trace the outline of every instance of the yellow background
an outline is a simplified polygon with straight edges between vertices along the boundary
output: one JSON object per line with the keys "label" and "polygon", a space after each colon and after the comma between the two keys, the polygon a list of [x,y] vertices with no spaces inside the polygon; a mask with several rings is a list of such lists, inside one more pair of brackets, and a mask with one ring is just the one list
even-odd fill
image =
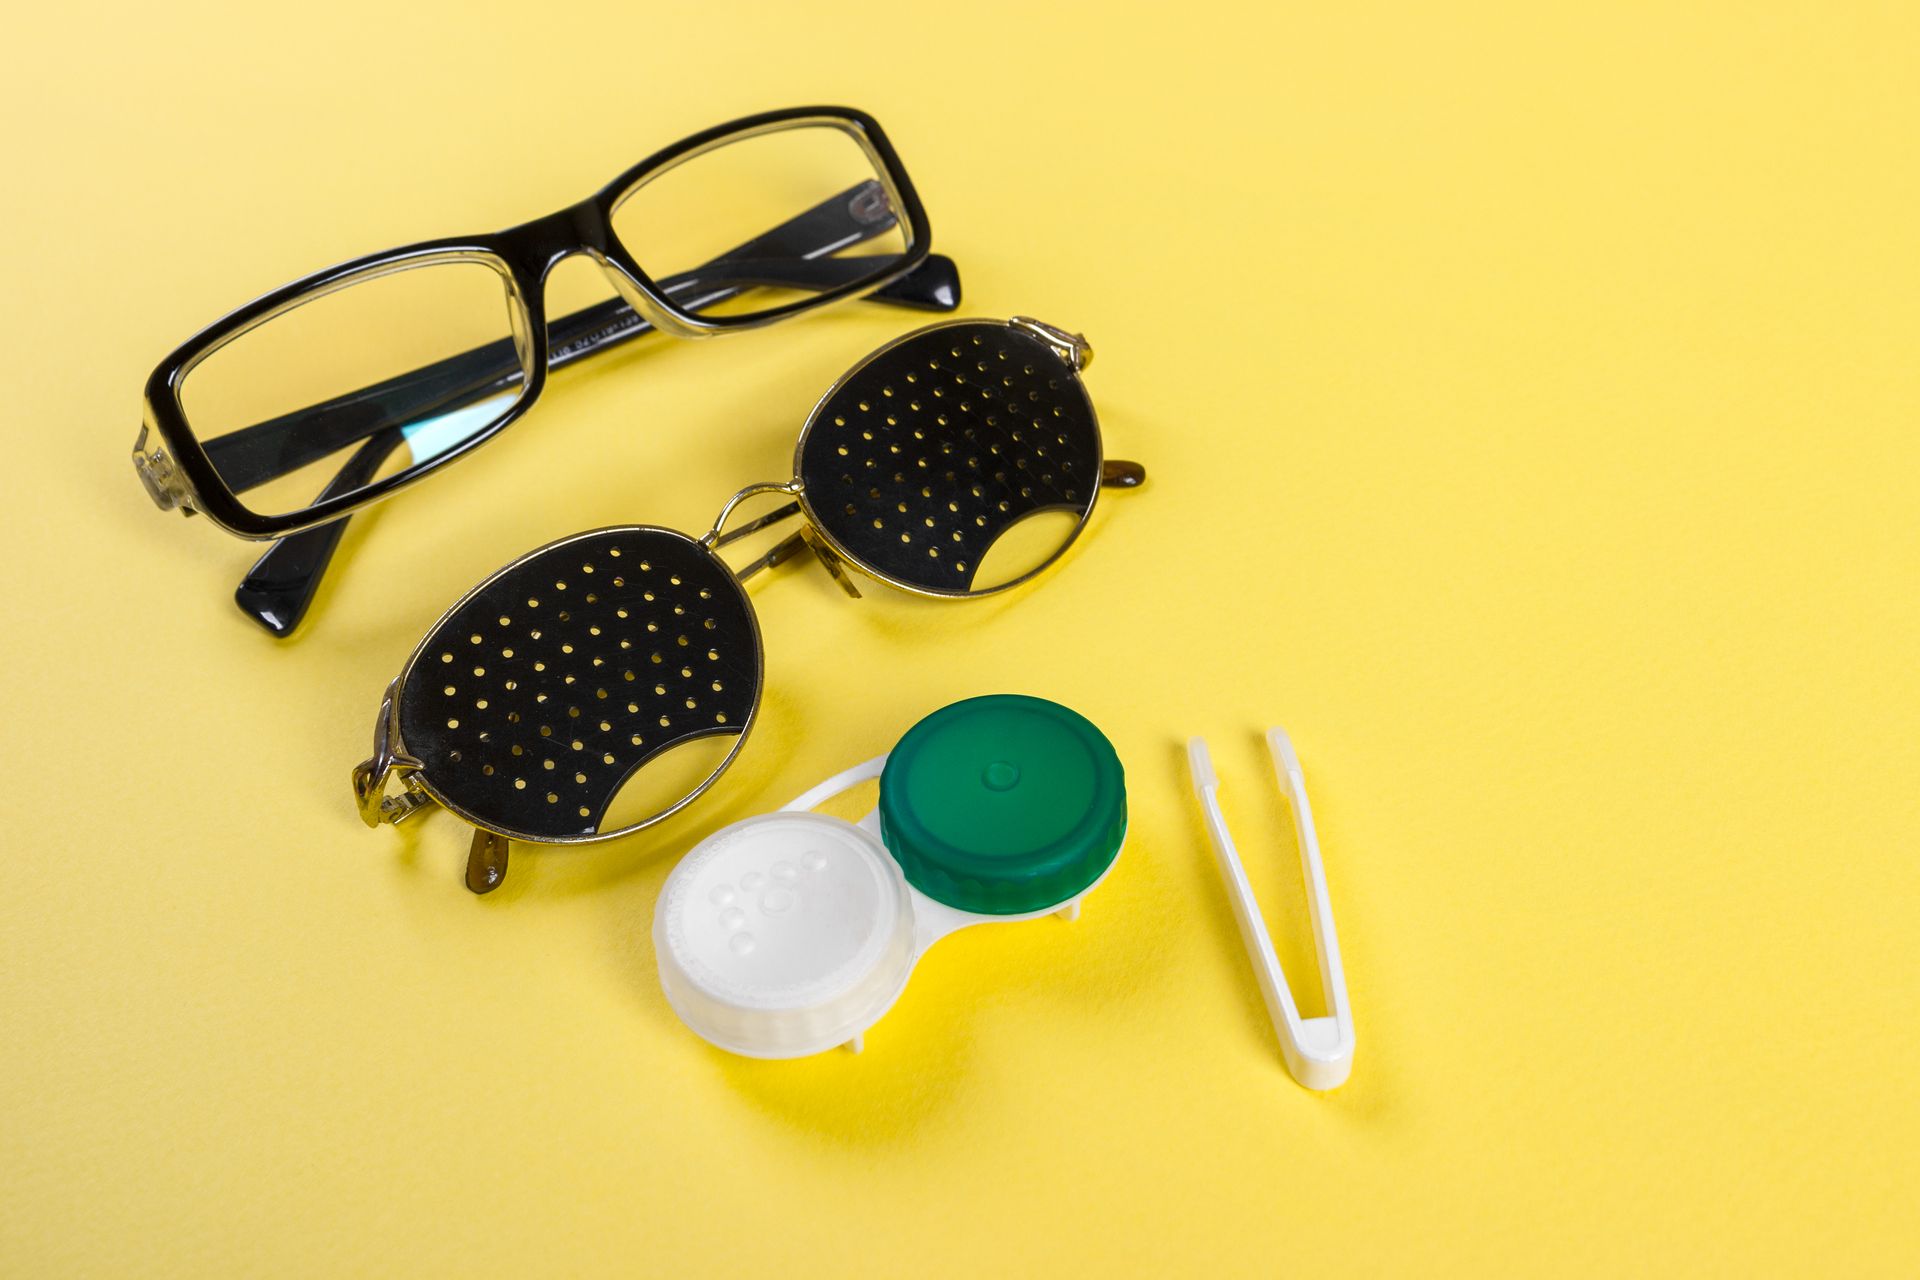
{"label": "yellow background", "polygon": [[[0,1272],[8,1275],[1119,1274],[1491,1271],[1913,1273],[1920,1160],[1920,858],[1920,534],[1919,22],[1904,4],[1055,7],[987,4],[885,8],[624,4],[34,7],[10,16],[0,56],[0,226],[6,233],[4,885],[0,885]],[[547,213],[682,133],[749,111],[822,99],[866,107],[893,133],[979,316],[1028,312],[1088,333],[1109,450],[1150,464],[1151,488],[1107,503],[1069,564],[1013,599],[952,607],[875,592],[856,605],[810,568],[755,583],[771,666],[762,720],[732,776],[681,819],[611,848],[519,853],[506,889],[480,900],[459,887],[465,831],[442,814],[403,832],[363,830],[347,794],[383,685],[446,603],[519,551],[578,528],[637,519],[700,528],[734,487],[784,471],[799,419],[831,378],[914,317],[859,305],[770,332],[697,344],[656,340],[556,382],[533,416],[478,456],[354,524],[313,623],[289,645],[256,634],[227,596],[255,549],[150,507],[127,463],[142,378],[171,345],[255,293],[340,257]],[[951,699],[997,689],[1055,697],[1107,729],[1129,770],[1132,840],[1079,922],[974,930],[935,949],[862,1054],[765,1065],[711,1051],[675,1021],[658,991],[647,926],[673,858],[713,827],[780,802]],[[1179,755],[1186,735],[1207,734],[1296,984],[1312,975],[1296,866],[1256,733],[1276,721],[1293,731],[1316,803],[1359,1030],[1351,1083],[1318,1097],[1288,1080],[1204,845]]]}

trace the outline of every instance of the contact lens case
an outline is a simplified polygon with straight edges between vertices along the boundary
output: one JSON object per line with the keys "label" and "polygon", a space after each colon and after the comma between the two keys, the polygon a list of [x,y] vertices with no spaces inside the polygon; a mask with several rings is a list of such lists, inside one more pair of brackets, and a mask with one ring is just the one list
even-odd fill
{"label": "contact lens case", "polygon": [[[920,957],[940,939],[970,925],[1056,915],[1071,920],[1117,859],[1128,825],[1123,769],[1109,740],[1085,718],[1058,703],[1020,695],[987,695],[948,705],[915,724],[890,752],[820,784],[778,811],[730,824],[695,845],[670,874],[656,907],[653,934],[662,988],[673,1011],[698,1035],[724,1050],[756,1058],[799,1058],[843,1045],[858,1051],[866,1033],[897,1001]],[[812,811],[834,795],[875,777],[880,781],[878,806],[857,823]]]}

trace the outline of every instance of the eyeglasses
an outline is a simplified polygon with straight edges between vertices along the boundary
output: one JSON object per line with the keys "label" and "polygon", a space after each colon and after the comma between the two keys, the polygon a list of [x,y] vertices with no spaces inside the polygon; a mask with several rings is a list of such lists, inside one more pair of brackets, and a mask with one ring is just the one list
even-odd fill
{"label": "eyeglasses", "polygon": [[[255,564],[235,596],[243,611],[277,635],[289,635],[304,614],[348,517],[466,455],[525,413],[544,388],[547,373],[655,330],[690,338],[758,327],[858,296],[905,307],[951,311],[959,302],[958,277],[951,261],[930,254],[928,220],[902,164],[875,119],[852,109],[811,107],[763,113],[696,134],[649,157],[579,204],[496,234],[425,242],[345,262],[269,293],[203,330],[161,362],[146,383],[144,423],[132,454],[136,469],[160,508],[203,513],[226,531],[248,539],[283,539]],[[543,284],[559,261],[583,253],[602,266],[618,297],[548,321]]]}
{"label": "eyeglasses", "polygon": [[[562,538],[510,564],[469,592],[433,626],[385,693],[372,756],[352,771],[356,801],[367,825],[401,821],[436,802],[476,827],[466,874],[469,889],[486,893],[505,875],[509,840],[570,845],[612,839],[661,821],[703,793],[736,758],[756,717],[764,672],[759,626],[742,584],[756,572],[809,550],[851,595],[859,596],[848,569],[907,592],[950,599],[992,594],[1027,581],[1058,559],[1086,526],[1102,486],[1132,488],[1145,480],[1140,465],[1105,459],[1097,419],[1079,375],[1092,356],[1085,339],[1023,317],[1009,322],[953,320],[915,332],[870,354],[822,397],[799,433],[792,480],[751,485],[730,498],[702,537],[647,524],[612,527]],[[797,515],[802,527],[736,572],[717,550]],[[680,768],[647,788],[628,785],[697,741],[709,747],[692,772]],[[737,507],[760,494],[789,499],[767,514],[728,530]]]}

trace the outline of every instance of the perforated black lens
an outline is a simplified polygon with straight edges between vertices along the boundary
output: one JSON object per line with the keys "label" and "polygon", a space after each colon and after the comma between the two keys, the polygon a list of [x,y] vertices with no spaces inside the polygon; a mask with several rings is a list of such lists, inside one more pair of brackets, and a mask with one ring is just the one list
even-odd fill
{"label": "perforated black lens", "polygon": [[[851,374],[814,413],[802,442],[798,469],[814,520],[847,557],[881,577],[920,590],[956,596],[994,590],[1037,571],[1066,548],[1091,510],[1100,487],[1101,443],[1093,408],[1077,375],[1045,341],[1005,323],[966,322],[929,328],[877,353]],[[1013,560],[1000,554],[1012,542],[1025,542]],[[1038,522],[1051,512],[1058,517],[1044,527]]]}
{"label": "perforated black lens", "polygon": [[719,559],[684,533],[649,527],[620,527],[579,535],[526,556],[477,587],[428,635],[408,665],[399,699],[400,729],[408,752],[422,762],[421,777],[447,804],[483,826],[535,841],[577,839],[597,832],[611,802],[637,770],[676,746],[705,737],[743,734],[757,705],[763,670],[758,627],[739,583]]}

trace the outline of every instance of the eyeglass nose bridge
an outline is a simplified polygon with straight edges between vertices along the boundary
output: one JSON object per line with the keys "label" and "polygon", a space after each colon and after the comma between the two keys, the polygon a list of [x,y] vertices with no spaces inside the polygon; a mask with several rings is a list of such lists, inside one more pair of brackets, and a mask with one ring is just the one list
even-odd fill
{"label": "eyeglass nose bridge", "polygon": [[641,319],[658,331],[689,338],[708,336],[706,330],[691,328],[655,301],[640,284],[638,267],[613,239],[606,213],[596,197],[590,197],[554,213],[508,229],[493,238],[494,247],[516,273],[528,318],[537,332],[546,327],[545,292],[554,271],[569,258],[585,257],[597,266],[615,292]]}
{"label": "eyeglass nose bridge", "polygon": [[556,212],[506,229],[488,238],[492,249],[510,264],[529,293],[529,302],[534,304],[553,271],[561,263],[574,256],[586,256],[608,270],[609,235],[605,218],[592,197]]}

